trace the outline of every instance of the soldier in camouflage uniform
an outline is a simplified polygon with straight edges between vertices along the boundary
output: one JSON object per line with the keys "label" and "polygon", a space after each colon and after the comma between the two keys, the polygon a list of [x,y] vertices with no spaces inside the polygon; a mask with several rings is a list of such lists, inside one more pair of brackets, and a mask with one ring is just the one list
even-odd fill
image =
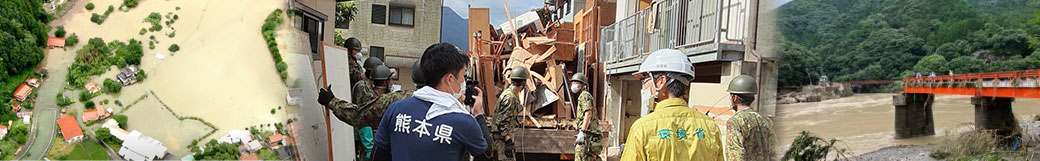
{"label": "soldier in camouflage uniform", "polygon": [[335,98],[330,91],[323,89],[319,97],[319,102],[332,110],[334,115],[342,121],[353,126],[358,133],[355,137],[356,152],[357,156],[356,160],[366,160],[372,148],[372,127],[376,127],[389,104],[397,100],[403,99],[411,96],[411,92],[404,91],[391,93],[386,93],[389,85],[392,85],[390,69],[382,65],[378,65],[370,69],[371,71],[371,81],[363,80],[354,85],[352,89],[353,103]]}
{"label": "soldier in camouflage uniform", "polygon": [[360,40],[353,37],[351,37],[346,40],[346,46],[348,50],[348,55],[349,59],[348,64],[348,68],[350,75],[350,80],[349,84],[353,85],[364,80],[365,76],[365,72],[360,63],[362,46]]}
{"label": "soldier in camouflage uniform", "polygon": [[773,149],[777,142],[772,128],[772,123],[770,119],[759,114],[748,107],[755,99],[754,95],[757,91],[757,85],[754,78],[746,75],[741,75],[735,78],[730,83],[728,91],[731,95],[732,107],[736,112],[727,122],[726,147],[726,157],[731,161],[738,161],[749,160],[753,161],[764,160],[773,160],[775,153]]}
{"label": "soldier in camouflage uniform", "polygon": [[577,103],[578,105],[576,113],[577,118],[581,120],[577,126],[580,130],[576,141],[575,152],[575,161],[591,161],[598,160],[598,156],[602,149],[601,139],[602,135],[599,128],[599,120],[595,111],[595,107],[593,104],[593,96],[587,91],[587,79],[583,73],[577,73],[570,79],[571,85],[570,89],[572,93],[580,93]]}
{"label": "soldier in camouflage uniform", "polygon": [[494,160],[505,161],[515,161],[515,149],[512,139],[515,133],[515,129],[519,127],[518,112],[522,107],[519,99],[516,93],[522,91],[524,87],[524,83],[528,77],[527,69],[521,66],[512,67],[512,72],[510,75],[511,85],[502,92],[499,97],[494,111],[492,127],[490,130],[491,136],[491,150],[494,150]]}

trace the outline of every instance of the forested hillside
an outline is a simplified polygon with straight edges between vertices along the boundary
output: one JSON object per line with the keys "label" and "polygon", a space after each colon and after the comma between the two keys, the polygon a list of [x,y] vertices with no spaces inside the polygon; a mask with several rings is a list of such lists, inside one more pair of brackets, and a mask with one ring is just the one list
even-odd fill
{"label": "forested hillside", "polygon": [[814,83],[820,76],[825,75],[836,81],[896,79],[918,72],[927,74],[933,71],[937,74],[1003,71],[1040,68],[1040,3],[1035,0],[795,0],[773,11],[777,14],[778,42],[782,56],[779,82],[780,86],[794,86]]}

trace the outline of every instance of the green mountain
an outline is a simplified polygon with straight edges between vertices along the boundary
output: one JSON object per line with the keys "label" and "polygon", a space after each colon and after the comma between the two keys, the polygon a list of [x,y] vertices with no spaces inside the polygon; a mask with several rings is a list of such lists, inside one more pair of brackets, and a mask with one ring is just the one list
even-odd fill
{"label": "green mountain", "polygon": [[1040,9],[1040,3],[1035,0],[796,0],[782,6],[775,10],[778,31],[777,39],[781,55],[780,86],[794,86],[812,83],[824,74],[836,81],[896,79],[918,72],[944,74],[949,72],[960,73],[1003,71],[1040,68]]}

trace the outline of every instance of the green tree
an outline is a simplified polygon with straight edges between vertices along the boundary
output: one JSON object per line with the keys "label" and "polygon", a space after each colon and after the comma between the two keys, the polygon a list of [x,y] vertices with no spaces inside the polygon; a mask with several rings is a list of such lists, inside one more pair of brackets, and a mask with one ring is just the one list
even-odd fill
{"label": "green tree", "polygon": [[106,78],[103,83],[103,91],[106,93],[119,93],[122,87],[122,84],[110,78]]}
{"label": "green tree", "polygon": [[966,56],[961,56],[951,60],[948,65],[950,70],[951,70],[955,73],[976,73],[985,71],[985,62]]}
{"label": "green tree", "polygon": [[110,129],[108,128],[99,128],[99,129],[95,131],[96,139],[100,140],[101,141],[110,146],[114,146],[121,145],[123,141],[119,139],[110,133]]}
{"label": "green tree", "polygon": [[928,73],[932,72],[941,74],[949,70],[949,67],[947,66],[948,62],[943,55],[934,54],[922,58],[912,69],[913,72]]}
{"label": "green tree", "polygon": [[237,147],[241,145],[237,143],[236,144],[224,143],[219,143],[215,140],[210,140],[205,146],[204,150],[196,149],[194,148],[192,149],[195,154],[195,158],[199,160],[234,160],[238,159],[239,153]]}
{"label": "green tree", "polygon": [[65,43],[66,46],[73,46],[78,43],[79,40],[77,35],[74,33],[72,33],[72,35],[66,38]]}
{"label": "green tree", "polygon": [[179,45],[175,44],[172,44],[169,48],[168,50],[171,52],[175,52],[179,51],[180,47],[179,49]]}
{"label": "green tree", "polygon": [[94,3],[91,2],[89,3],[84,7],[88,10],[90,10],[94,9],[95,6]]}
{"label": "green tree", "polygon": [[135,7],[139,4],[139,0],[123,0],[123,4],[128,7],[130,8],[134,8]]}
{"label": "green tree", "polygon": [[335,24],[337,28],[348,28],[350,22],[354,20],[355,15],[356,15],[358,10],[356,6],[356,1],[346,1],[344,2],[336,2],[336,13]]}
{"label": "green tree", "polygon": [[19,144],[25,144],[27,141],[29,132],[29,128],[27,124],[22,124],[19,122],[14,122],[13,125],[7,125],[10,126],[9,130],[4,139],[5,140],[10,140],[15,142]]}
{"label": "green tree", "polygon": [[63,26],[58,26],[57,28],[56,26],[56,31],[54,33],[56,37],[65,37],[66,33],[66,32]]}
{"label": "green tree", "polygon": [[117,121],[120,128],[125,129],[128,127],[128,116],[119,114],[114,114],[116,115],[112,115],[111,118]]}

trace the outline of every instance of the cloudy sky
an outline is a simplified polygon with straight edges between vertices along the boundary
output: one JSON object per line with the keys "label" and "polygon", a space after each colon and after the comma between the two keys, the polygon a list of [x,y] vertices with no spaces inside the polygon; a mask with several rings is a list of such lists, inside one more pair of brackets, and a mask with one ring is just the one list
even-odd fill
{"label": "cloudy sky", "polygon": [[[489,8],[490,16],[490,23],[497,26],[497,25],[506,21],[507,17],[503,5],[507,0],[446,0],[442,3],[453,10],[458,14],[465,19],[468,19],[468,14],[467,5],[473,8]],[[511,10],[509,10],[514,17],[535,8],[539,8],[542,7],[544,2],[541,0],[508,0],[508,4]]]}
{"label": "cloudy sky", "polygon": [[[507,1],[510,8],[510,12],[514,17],[535,8],[539,8],[543,6],[544,0],[445,0],[442,5],[449,7],[462,17],[468,20],[468,15],[467,4],[474,8],[489,8],[490,12],[490,23],[496,26],[506,21],[507,18],[505,12],[503,4]],[[760,1],[763,11],[775,9],[781,5],[793,1],[791,0],[762,0]]]}

